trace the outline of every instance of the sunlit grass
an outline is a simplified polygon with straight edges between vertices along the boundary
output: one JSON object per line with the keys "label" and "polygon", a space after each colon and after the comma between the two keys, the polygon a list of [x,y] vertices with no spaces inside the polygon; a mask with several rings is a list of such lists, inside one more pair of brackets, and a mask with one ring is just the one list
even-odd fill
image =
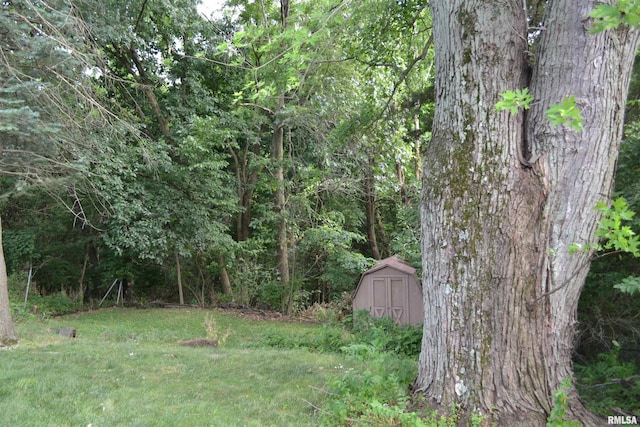
{"label": "sunlit grass", "polygon": [[[111,309],[40,321],[32,320],[17,325],[22,338],[18,346],[0,352],[0,424],[11,426],[172,426],[292,426],[318,425],[309,402],[320,403],[324,397],[320,390],[329,378],[349,364],[343,357],[332,354],[312,353],[303,349],[282,350],[260,347],[260,337],[264,331],[276,328],[293,333],[312,331],[319,326],[294,323],[247,320],[238,315],[198,310],[155,309],[151,310]],[[218,348],[193,348],[177,345],[180,341],[205,337],[216,333],[229,335]],[[77,329],[77,339],[58,337],[57,331],[66,325]]]}

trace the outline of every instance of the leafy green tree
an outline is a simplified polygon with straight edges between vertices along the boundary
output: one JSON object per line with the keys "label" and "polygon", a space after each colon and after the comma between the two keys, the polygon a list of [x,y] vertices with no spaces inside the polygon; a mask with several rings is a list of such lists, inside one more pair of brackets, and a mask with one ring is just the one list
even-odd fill
{"label": "leafy green tree", "polygon": [[397,240],[401,236],[395,232],[398,210],[414,208],[417,213],[417,197],[421,167],[420,154],[424,129],[429,127],[431,115],[428,110],[432,103],[431,82],[432,78],[431,23],[426,4],[419,2],[397,2],[375,1],[358,3],[347,29],[343,34],[343,52],[354,65],[350,78],[358,83],[348,87],[350,104],[340,110],[348,113],[342,123],[338,143],[344,145],[346,140],[357,155],[358,165],[354,168],[362,174],[361,184],[365,215],[365,227],[371,254],[376,259],[390,254],[392,242],[396,249],[405,246]]}
{"label": "leafy green tree", "polygon": [[[275,229],[274,244],[277,279],[282,289],[282,311],[289,311],[295,286],[291,286],[291,273],[294,267],[290,262],[291,245],[295,245],[294,227],[296,207],[291,204],[291,178],[295,170],[291,148],[293,142],[300,143],[299,135],[305,134],[313,125],[297,119],[304,111],[310,88],[320,80],[315,73],[319,68],[319,62],[331,41],[329,34],[332,16],[342,14],[343,4],[338,5],[336,14],[331,14],[329,5],[324,2],[291,2],[283,0],[279,2],[231,2],[232,5],[240,6],[239,23],[241,30],[236,32],[231,43],[223,43],[220,47],[221,53],[231,49],[236,53],[232,62],[235,66],[246,70],[244,87],[237,93],[237,105],[254,111],[246,115],[255,119],[252,124],[254,138],[250,145],[245,143],[234,150],[234,160],[238,176],[242,178],[242,186],[239,192],[243,201],[244,215],[238,219],[238,236],[242,239],[248,237],[251,202],[260,173],[267,170],[272,178],[268,184],[272,188],[273,198],[270,219]],[[270,162],[262,162],[256,157],[264,154],[262,148],[265,139],[269,139]]]}
{"label": "leafy green tree", "polygon": [[228,222],[235,211],[231,177],[227,172],[229,158],[226,141],[212,125],[211,117],[225,107],[224,99],[230,95],[223,89],[224,69],[214,62],[203,62],[196,57],[215,49],[215,40],[219,35],[206,20],[197,13],[195,1],[159,2],[138,1],[86,4],[81,13],[92,26],[92,40],[104,53],[100,71],[96,76],[102,90],[110,95],[118,107],[121,115],[128,118],[141,132],[112,140],[110,151],[104,151],[104,158],[94,163],[92,172],[99,177],[86,192],[104,199],[105,242],[118,252],[161,263],[171,259],[175,264],[180,302],[184,303],[180,258],[199,256],[216,246],[221,254],[229,247]]}
{"label": "leafy green tree", "polygon": [[[619,342],[623,349],[622,354],[627,357],[636,349],[640,340],[640,334],[634,320],[635,315],[640,309],[640,300],[635,296],[630,297],[614,287],[630,277],[640,277],[640,259],[629,253],[618,252],[611,254],[599,253],[593,261],[578,308],[579,332],[579,339],[576,351],[578,357],[577,361],[582,364],[593,362],[599,353],[614,351],[613,342]],[[640,204],[638,182],[637,177],[640,172],[640,140],[638,130],[638,86],[640,82],[638,74],[640,69],[637,58],[630,86],[629,97],[626,110],[624,135],[617,164],[614,197],[622,196],[628,202],[630,211],[639,212]],[[640,230],[640,219],[637,214],[623,223],[633,230]]]}
{"label": "leafy green tree", "polygon": [[[114,118],[101,102],[84,72],[95,53],[85,45],[86,29],[71,4],[54,1],[50,2],[8,1],[0,4],[0,25],[1,29],[0,56],[0,135],[1,146],[0,174],[14,176],[15,188],[38,187],[53,195],[67,194],[72,188],[71,181],[86,171],[87,161],[103,133],[102,129],[108,128]],[[3,292],[2,302],[2,335],[12,336],[8,301]],[[3,269],[0,275],[0,288],[6,288],[6,273],[3,256]],[[81,212],[75,212],[76,218],[83,223],[86,219]],[[69,197],[61,196],[59,201],[64,203]]]}

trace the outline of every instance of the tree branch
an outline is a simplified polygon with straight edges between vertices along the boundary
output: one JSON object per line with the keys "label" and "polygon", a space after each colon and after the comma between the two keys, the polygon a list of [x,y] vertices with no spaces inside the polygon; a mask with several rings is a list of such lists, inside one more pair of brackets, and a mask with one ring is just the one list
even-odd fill
{"label": "tree branch", "polygon": [[143,16],[147,3],[148,0],[144,0],[137,18],[134,27],[134,33],[137,33],[139,28],[139,25]]}
{"label": "tree branch", "polygon": [[402,73],[399,79],[395,82],[393,86],[392,91],[385,104],[378,115],[371,123],[374,123],[381,119],[384,114],[388,109],[399,87],[407,78],[412,69],[422,60],[426,59],[428,51],[431,46],[433,42],[433,33],[427,41],[422,50],[421,54],[413,59],[412,61]]}
{"label": "tree branch", "polygon": [[634,375],[626,378],[618,378],[610,380],[609,382],[591,385],[589,386],[590,388],[603,387],[620,384],[630,385],[636,380],[640,379],[640,375]]}

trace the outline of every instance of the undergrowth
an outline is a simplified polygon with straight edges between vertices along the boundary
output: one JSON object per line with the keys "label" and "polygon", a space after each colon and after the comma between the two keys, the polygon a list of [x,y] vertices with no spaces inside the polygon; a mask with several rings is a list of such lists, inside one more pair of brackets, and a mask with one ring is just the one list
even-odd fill
{"label": "undergrowth", "polygon": [[640,414],[640,366],[632,360],[620,360],[620,346],[614,342],[614,347],[610,352],[598,354],[597,361],[588,365],[575,364],[576,386],[580,394],[589,409],[597,415],[606,416],[611,415],[612,408],[625,408],[630,414]]}
{"label": "undergrowth", "polygon": [[548,418],[546,426],[549,427],[580,427],[583,423],[565,418],[568,410],[568,393],[571,387],[571,378],[564,378],[561,382],[559,387],[554,394],[554,405]]}
{"label": "undergrowth", "polygon": [[30,287],[25,301],[26,277],[24,274],[13,274],[8,277],[8,288],[10,305],[12,318],[17,321],[21,321],[31,318],[39,318],[41,321],[51,316],[61,315],[72,312],[78,309],[79,305],[72,300],[65,292],[58,292],[47,295],[42,295],[37,292],[35,282]]}
{"label": "undergrowth", "polygon": [[323,404],[319,406],[320,425],[340,426],[448,426],[446,418],[442,418],[444,425],[434,418],[429,421],[422,418],[423,414],[408,411],[410,397],[408,392],[410,384],[417,376],[417,358],[419,353],[422,333],[421,328],[417,327],[396,325],[393,321],[387,318],[374,318],[365,312],[356,312],[351,323],[343,324],[335,322],[323,325],[320,330],[295,336],[282,334],[275,329],[264,335],[262,341],[265,345],[278,348],[305,348],[311,351],[340,353],[347,356],[348,360],[353,360],[358,368],[345,369],[337,365],[336,370],[343,370],[344,375],[330,379],[324,389],[326,398]]}
{"label": "undergrowth", "polygon": [[380,351],[375,347],[364,344],[353,344],[342,349],[354,358],[365,362],[364,368],[357,370],[350,370],[341,377],[330,380],[326,387],[327,399],[320,414],[321,423],[325,425],[410,426],[419,426],[423,425],[417,413],[405,412],[411,400],[407,392],[410,382],[414,379],[417,372],[416,363],[407,358]]}

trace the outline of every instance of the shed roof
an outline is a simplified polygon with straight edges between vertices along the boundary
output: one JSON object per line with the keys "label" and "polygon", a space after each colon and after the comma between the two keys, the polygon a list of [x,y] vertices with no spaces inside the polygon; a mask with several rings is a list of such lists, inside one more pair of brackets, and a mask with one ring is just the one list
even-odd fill
{"label": "shed roof", "polygon": [[363,274],[363,276],[367,274],[372,273],[386,267],[390,267],[404,273],[411,275],[415,275],[416,269],[405,263],[399,260],[397,256],[395,255],[382,260],[381,260],[374,266]]}

